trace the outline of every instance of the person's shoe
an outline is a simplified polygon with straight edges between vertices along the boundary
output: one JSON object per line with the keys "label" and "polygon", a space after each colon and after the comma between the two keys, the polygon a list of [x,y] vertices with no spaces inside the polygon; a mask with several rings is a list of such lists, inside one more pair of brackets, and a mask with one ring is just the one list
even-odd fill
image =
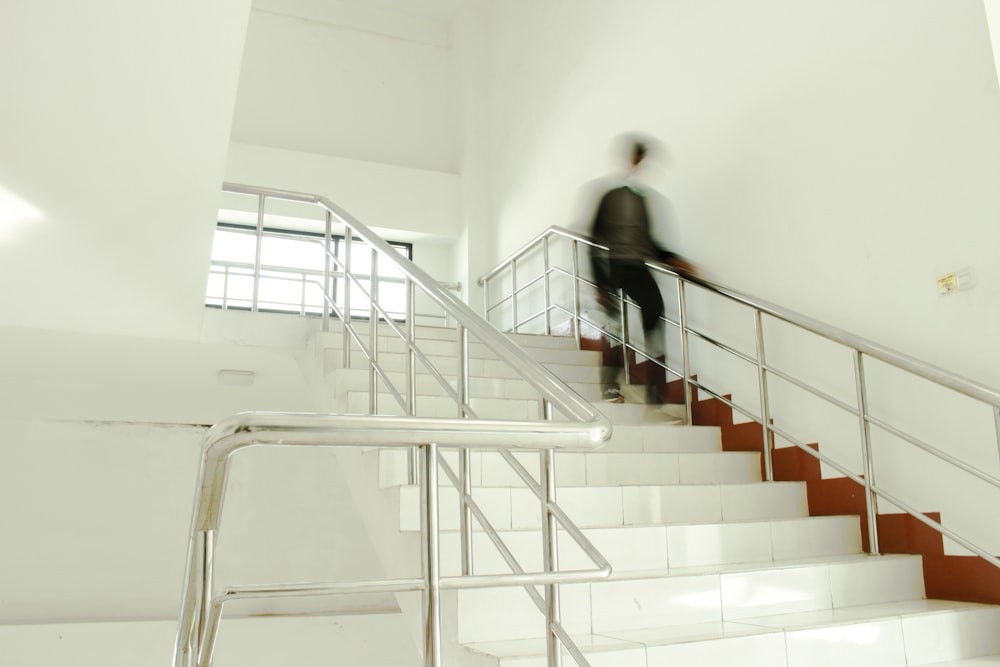
{"label": "person's shoe", "polygon": [[602,397],[602,401],[608,403],[624,403],[625,399],[620,390],[616,388],[612,388],[604,391]]}

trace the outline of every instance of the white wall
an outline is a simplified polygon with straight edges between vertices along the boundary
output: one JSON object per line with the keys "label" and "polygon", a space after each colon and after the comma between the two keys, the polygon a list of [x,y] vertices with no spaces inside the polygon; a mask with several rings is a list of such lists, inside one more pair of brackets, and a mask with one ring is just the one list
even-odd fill
{"label": "white wall", "polygon": [[450,54],[442,31],[433,31],[431,26],[400,26],[401,17],[382,12],[382,21],[358,24],[358,6],[336,2],[326,5],[299,2],[258,2],[251,14],[233,126],[233,139],[237,141],[423,169],[454,172],[457,166],[455,124],[457,117],[454,80],[450,75]]}
{"label": "white wall", "polygon": [[[676,228],[663,231],[708,277],[994,387],[1000,387],[1000,266],[994,257],[1000,244],[1000,96],[982,0],[893,0],[826,3],[777,0],[750,3],[722,0],[693,3],[578,0],[512,1],[492,5],[490,152],[493,243],[491,262],[470,268],[482,273],[549,225],[586,226],[588,211],[579,207],[587,183],[609,171],[611,142],[623,132],[642,131],[660,140],[666,148],[646,170],[645,178],[673,201]],[[992,414],[982,407],[972,415],[942,396],[931,400],[901,378],[891,378],[872,370],[882,395],[872,403],[883,417],[919,417],[916,435],[995,475],[998,464]],[[793,400],[774,388],[782,415],[802,426],[805,443],[814,439],[858,472],[857,426]],[[883,480],[891,489],[921,492],[932,487],[926,461],[900,460],[900,449],[883,435],[875,435]],[[756,378],[696,349],[699,377],[758,411]],[[692,298],[693,318],[710,333],[753,354],[752,320],[738,313],[718,314]],[[917,508],[945,510],[947,524],[957,517],[952,500],[971,499],[972,508],[995,504],[946,476],[942,495],[917,497]],[[936,276],[969,267],[976,286],[948,297],[937,296]],[[993,549],[1000,536],[989,526],[983,537]],[[853,399],[850,357],[845,388]],[[844,382],[837,375],[831,381],[838,396]],[[793,363],[811,373],[808,361]]]}
{"label": "white wall", "polygon": [[[109,0],[81,3],[12,0],[4,3],[0,31],[0,87],[5,101],[0,106],[0,308],[0,320],[4,325],[194,339],[199,332],[213,230],[250,0],[156,2]],[[27,214],[17,214],[10,202],[15,201],[31,207]]]}
{"label": "white wall", "polygon": [[[710,277],[992,385],[1000,387],[1000,359],[992,345],[1000,333],[998,267],[992,256],[1000,238],[1000,196],[995,184],[1000,173],[1000,101],[982,3],[978,0],[805,3],[788,0],[676,3],[512,0],[492,7],[492,147],[495,262],[549,224],[572,224],[572,207],[580,185],[608,170],[608,144],[620,131],[646,130],[669,146],[670,162],[655,165],[649,178],[674,201],[679,221],[678,249],[699,263]],[[936,295],[935,276],[971,266],[979,283],[973,290],[942,299]]]}
{"label": "white wall", "polygon": [[[176,618],[201,446],[207,425],[239,411],[323,411],[314,390],[321,363],[308,345],[320,321],[279,315],[210,311],[199,341],[175,341],[0,327],[0,349],[19,351],[0,360],[0,556],[0,624],[106,619],[125,620]],[[252,448],[235,456],[219,541],[219,585],[251,582],[359,579],[381,576],[379,563],[334,451],[278,451]],[[308,610],[311,600],[235,609],[237,615],[249,611]],[[255,372],[252,385],[225,384],[217,375],[223,369]]]}
{"label": "white wall", "polygon": [[[459,227],[458,204],[459,177],[452,174],[349,159],[319,154],[235,143],[230,146],[226,169],[226,181],[320,195],[327,198],[387,240],[413,242],[415,261],[435,279],[450,282],[458,279],[451,259]],[[304,207],[288,209],[287,215],[308,215]]]}

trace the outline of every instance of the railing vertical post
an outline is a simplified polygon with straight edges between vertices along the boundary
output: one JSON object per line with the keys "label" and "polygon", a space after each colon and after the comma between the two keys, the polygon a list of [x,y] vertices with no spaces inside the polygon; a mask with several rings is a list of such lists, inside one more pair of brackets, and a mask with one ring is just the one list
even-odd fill
{"label": "railing vertical post", "polygon": [[440,567],[438,511],[438,479],[437,475],[438,457],[438,447],[436,443],[427,443],[420,448],[423,465],[421,480],[421,521],[422,553],[424,584],[424,622],[425,628],[424,663],[425,667],[441,667],[441,623],[440,600]]}
{"label": "railing vertical post", "polygon": [[265,201],[265,194],[258,194],[258,204],[256,234],[256,244],[254,274],[252,303],[251,306],[251,312],[258,312],[259,308],[259,291],[261,275],[261,269],[262,261],[261,256],[264,225]]}
{"label": "railing vertical post", "polygon": [[229,295],[228,290],[231,267],[226,266],[223,275],[223,293],[222,310],[226,312],[229,308],[228,304],[229,302]]}
{"label": "railing vertical post", "polygon": [[690,381],[692,375],[691,371],[690,352],[688,329],[688,317],[686,305],[686,298],[685,281],[679,277],[677,282],[679,315],[682,354],[683,360],[683,384],[686,420],[687,424],[692,424],[693,412],[693,399]]}
{"label": "railing vertical post", "polygon": [[551,335],[550,292],[550,275],[549,271],[550,267],[549,250],[549,237],[545,236],[542,241],[543,246],[543,288],[544,310],[543,320],[544,322],[544,332],[546,336]]}
{"label": "railing vertical post", "polygon": [[511,315],[512,319],[510,331],[516,333],[518,328],[517,299],[517,284],[516,259],[510,262],[511,270],[511,284],[512,288],[511,293]]}
{"label": "railing vertical post", "polygon": [[773,468],[773,456],[770,433],[770,410],[766,368],[764,336],[761,311],[754,309],[754,327],[757,351],[758,383],[761,413],[761,422],[763,442],[762,448],[764,467],[765,481],[773,481],[774,477]]}
{"label": "railing vertical post", "polygon": [[877,524],[878,509],[877,504],[877,497],[874,491],[874,467],[870,433],[870,424],[868,420],[867,391],[864,370],[863,353],[859,350],[855,350],[854,359],[856,387],[858,407],[864,481],[869,543],[869,553],[879,554],[879,546]]}
{"label": "railing vertical post", "polygon": [[[461,562],[463,575],[470,575],[472,566],[472,512],[465,500],[471,493],[471,454],[469,448],[459,448],[459,468],[461,501],[460,506],[460,522]],[[457,384],[456,391],[459,401],[457,416],[460,420],[466,417],[466,408],[470,400],[469,340],[467,329],[461,324],[457,324],[458,366],[456,380]]]}
{"label": "railing vertical post", "polygon": [[631,373],[629,357],[630,353],[629,344],[629,334],[627,304],[627,300],[623,291],[619,288],[616,295],[619,301],[620,307],[619,312],[622,337],[621,345],[622,351],[624,378],[624,386],[631,384]]}
{"label": "railing vertical post", "polygon": [[371,252],[369,276],[369,347],[371,356],[369,366],[369,398],[370,414],[378,414],[378,390],[377,375],[374,364],[378,359],[378,313],[376,309],[376,305],[378,298],[378,282],[376,278],[378,274],[377,266],[378,262],[378,255],[376,249],[372,247]]}
{"label": "railing vertical post", "polygon": [[322,332],[329,332],[330,304],[333,302],[334,296],[331,289],[331,277],[332,269],[331,265],[332,241],[332,213],[326,209],[325,218],[324,247],[324,281],[322,306],[323,310],[322,323]]}
{"label": "railing vertical post", "polygon": [[191,539],[189,544],[188,561],[182,593],[182,605],[174,653],[173,667],[194,667],[201,647],[201,641],[204,624],[204,606],[202,599],[205,594],[204,585],[205,579],[206,545],[207,541],[205,531],[199,531]]}
{"label": "railing vertical post", "polygon": [[214,569],[215,533],[214,529],[200,532],[201,542],[199,546],[200,552],[200,579],[199,584],[201,591],[195,656],[196,660],[195,664],[199,667],[206,667],[211,664],[220,618],[213,612],[212,605]]}
{"label": "railing vertical post", "polygon": [[482,281],[483,299],[483,315],[486,320],[490,321],[491,312],[489,298],[489,290],[490,280],[487,279]]}
{"label": "railing vertical post", "polygon": [[574,336],[577,350],[581,349],[582,327],[580,313],[581,309],[580,292],[580,282],[579,261],[578,257],[579,247],[578,241],[574,239],[572,243],[573,296],[573,322]]}
{"label": "railing vertical post", "polygon": [[[543,544],[543,570],[547,573],[556,571],[558,567],[558,553],[557,532],[558,522],[550,507],[556,503],[555,460],[554,449],[545,449],[540,452],[540,471]],[[559,588],[557,584],[545,584],[546,647],[548,667],[560,667],[562,663],[560,645],[553,626],[560,622],[560,605]],[[551,404],[543,399],[542,409],[546,419],[552,419]]]}
{"label": "railing vertical post", "polygon": [[351,292],[353,279],[352,260],[353,233],[351,227],[345,228],[344,247],[344,295],[342,311],[343,315],[342,339],[343,355],[343,368],[351,368],[350,346],[351,340],[349,331],[351,322]]}
{"label": "railing vertical post", "polygon": [[[414,417],[416,413],[416,359],[413,347],[416,343],[415,287],[412,281],[407,277],[406,283],[407,303],[406,308],[407,336],[408,340],[406,362],[406,388],[407,414]],[[408,470],[408,484],[412,485],[416,484],[419,478],[419,463],[416,449],[412,448],[407,452]]]}
{"label": "railing vertical post", "polygon": [[994,410],[994,415],[996,435],[996,439],[998,450],[998,458],[1000,458],[1000,406],[995,406],[993,412]]}

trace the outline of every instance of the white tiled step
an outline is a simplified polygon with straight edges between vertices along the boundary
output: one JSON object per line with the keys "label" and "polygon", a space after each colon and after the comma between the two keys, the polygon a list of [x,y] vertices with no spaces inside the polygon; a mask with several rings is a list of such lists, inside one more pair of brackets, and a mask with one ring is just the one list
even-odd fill
{"label": "white tiled step", "polygon": [[[600,411],[615,425],[628,425],[663,421],[684,417],[684,406],[680,404],[669,404],[665,406],[648,406],[640,402],[612,403],[601,402],[593,404]],[[626,388],[628,392],[632,392],[634,388]]]}
{"label": "white tiled step", "polygon": [[[534,421],[540,418],[540,401],[530,399],[509,399],[472,397],[468,403],[478,418],[503,420]],[[416,416],[433,418],[456,418],[458,413],[457,402],[450,396],[429,396],[421,395],[416,397]],[[369,395],[367,391],[349,391],[342,396],[335,397],[335,409],[350,414],[370,414]],[[377,414],[386,415],[402,415],[407,412],[391,393],[379,392],[377,396]],[[405,401],[405,394],[401,391],[399,397]]]}
{"label": "white tiled step", "polygon": [[[720,451],[616,453],[597,452],[556,452],[556,485],[560,487],[587,486],[659,486],[683,484],[731,484],[761,481],[760,454],[753,452],[724,452]],[[472,485],[487,487],[522,487],[523,481],[496,451],[472,452],[470,474]],[[407,483],[407,450],[382,448],[379,452],[380,484],[383,488]],[[515,452],[514,456],[528,471],[534,479],[538,480],[539,454],[535,452]],[[450,449],[441,454],[457,474],[458,453]],[[451,485],[450,481],[442,474],[441,485]]]}
{"label": "white tiled step", "polygon": [[[667,626],[742,620],[757,616],[821,611],[854,606],[924,599],[923,577],[920,556],[881,556],[853,555],[817,562],[788,561],[751,567],[725,568],[714,571],[636,576],[561,587],[563,622],[571,632],[608,634]],[[538,637],[543,631],[536,609],[522,589],[471,589],[458,592],[459,641],[469,642]],[[514,622],[497,623],[495,609],[505,608]]]}
{"label": "white tiled step", "polygon": [[[553,373],[565,381],[600,382],[600,368],[596,359],[591,360],[588,356],[574,357],[593,354],[588,352],[573,352],[572,356],[560,355],[537,359]],[[521,374],[501,359],[477,358],[469,358],[469,375],[481,377],[519,378]],[[428,364],[444,375],[456,375],[459,367],[457,351],[453,351],[442,354],[430,354],[425,351],[425,359],[415,358],[415,367],[418,373],[429,373]],[[407,366],[408,358],[404,351],[396,352],[379,350],[377,354],[378,363],[382,370],[404,372]],[[338,368],[344,368],[342,352],[338,350],[326,350],[324,356],[324,372],[329,373]],[[356,351],[351,354],[349,368],[368,368],[368,360],[362,352]]]}
{"label": "white tiled step", "polygon": [[[557,503],[579,527],[607,527],[672,523],[700,523],[805,517],[808,513],[805,483],[796,482],[774,482],[715,485],[581,487],[561,487],[557,493]],[[537,496],[527,488],[486,488],[474,489],[473,499],[496,529],[532,529],[541,527],[541,507]],[[420,528],[420,495],[417,486],[398,487],[401,530],[414,531]],[[442,530],[458,530],[460,525],[458,494],[454,489],[443,489],[439,497],[439,522]],[[473,523],[474,530],[480,529],[478,522]]]}
{"label": "white tiled step", "polygon": [[[702,667],[913,667],[982,656],[993,656],[1000,651],[1000,633],[995,632],[1000,620],[1000,608],[957,602],[917,600],[913,601],[765,617],[755,617],[729,622],[710,622],[596,634],[587,634],[574,637],[593,667],[673,667],[691,665]],[[496,666],[545,667],[544,648],[540,639],[499,642],[477,642],[466,645],[477,653],[494,656]],[[961,665],[993,664],[972,662],[957,662]]]}
{"label": "white tiled step", "polygon": [[[470,395],[474,397],[519,399],[530,399],[537,400],[538,392],[525,380],[514,378],[502,378],[470,377]],[[349,391],[368,392],[370,376],[368,368],[356,367],[350,369],[336,368],[328,375],[327,380],[336,395]],[[418,397],[431,396],[446,396],[451,394],[436,377],[427,372],[418,372],[415,376],[415,387]],[[587,400],[593,401],[600,398],[600,385],[596,382],[567,382],[568,386]],[[401,394],[405,394],[406,374],[401,371],[386,372],[388,380]],[[457,382],[455,376],[445,376],[446,384],[454,391]],[[379,392],[388,396],[382,377],[377,376]]]}
{"label": "white tiled step", "polygon": [[924,667],[993,667],[1000,666],[1000,654],[996,655],[972,658],[933,663]]}
{"label": "white tiled step", "polygon": [[[585,535],[618,573],[703,567],[846,555],[861,553],[859,519],[855,516],[832,516],[734,522],[582,529]],[[541,533],[535,530],[498,531],[507,547],[526,571],[539,571],[541,567]],[[486,534],[480,532],[472,534],[476,574],[505,573],[511,571]],[[559,534],[560,569],[591,569],[594,565],[577,544],[564,531]],[[457,574],[460,568],[460,535],[453,530],[441,534],[442,573]]]}
{"label": "white tiled step", "polygon": [[[600,354],[586,350],[578,350],[574,339],[570,337],[506,334],[506,337],[530,354],[550,352],[581,352],[587,355]],[[445,329],[434,327],[416,327],[415,336],[418,347],[434,354],[451,354],[457,347],[457,337],[455,329]],[[378,334],[377,347],[381,350],[397,352],[405,351],[406,346],[402,339],[386,325],[381,325]],[[338,326],[332,332],[316,334],[315,345],[317,350],[343,350],[343,334]],[[488,358],[494,356],[480,341],[470,339],[470,355]],[[366,323],[354,323],[365,344],[369,344],[369,330]]]}
{"label": "white tiled step", "polygon": [[551,336],[528,334],[517,334],[507,333],[506,336],[521,347],[541,349],[552,348],[575,350],[577,346],[574,336]]}
{"label": "white tiled step", "polygon": [[721,428],[712,426],[681,426],[670,424],[644,423],[642,424],[614,424],[612,428],[612,436],[606,443],[603,451],[607,453],[618,452],[657,452],[662,453],[679,452],[717,452],[722,450]]}
{"label": "white tiled step", "polygon": [[[564,365],[575,365],[596,366],[600,364],[603,355],[600,351],[580,350],[560,346],[546,347],[540,347],[528,345],[519,345],[525,354],[539,361]],[[494,359],[498,356],[483,343],[470,343],[470,358]]]}

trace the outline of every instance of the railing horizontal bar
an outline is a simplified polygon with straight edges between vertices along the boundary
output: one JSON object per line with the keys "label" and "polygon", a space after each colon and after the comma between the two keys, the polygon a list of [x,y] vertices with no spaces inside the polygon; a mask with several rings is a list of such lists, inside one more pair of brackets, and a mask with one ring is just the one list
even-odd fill
{"label": "railing horizontal bar", "polygon": [[556,572],[539,572],[445,577],[441,579],[441,588],[458,589],[491,588],[513,586],[526,586],[552,584],[587,583],[606,576],[604,570],[600,569],[590,570],[567,570]]}
{"label": "railing horizontal bar", "polygon": [[742,352],[714,338],[702,333],[688,327],[688,334],[695,337],[716,347],[748,363],[756,366],[758,362],[757,359]]}
{"label": "railing horizontal bar", "polygon": [[865,480],[859,475],[850,471],[844,466],[831,459],[790,434],[772,425],[768,425],[768,430],[794,445],[819,461],[835,469],[839,472],[853,481],[863,486]]}
{"label": "railing horizontal bar", "polygon": [[768,374],[787,382],[833,405],[854,416],[858,416],[858,410],[856,406],[849,404],[822,391],[808,385],[794,377],[769,365],[765,365],[764,369]]}
{"label": "railing horizontal bar", "polygon": [[1000,568],[1000,558],[978,547],[941,524],[928,517],[921,511],[916,509],[892,494],[880,488],[875,488],[874,491],[882,498],[892,503],[926,525],[952,540],[993,565]]}
{"label": "railing horizontal bar", "polygon": [[761,417],[750,412],[724,396],[714,391],[698,381],[692,378],[688,378],[687,382],[699,390],[722,402],[730,408],[751,420],[761,424]]}
{"label": "railing horizontal bar", "polygon": [[542,310],[537,311],[530,315],[526,317],[520,318],[519,321],[513,324],[513,328],[516,330],[518,327],[522,327],[539,318],[544,316],[545,312],[543,308]]}
{"label": "railing horizontal bar", "polygon": [[258,413],[239,414],[222,421],[206,433],[202,456],[203,474],[194,530],[211,530],[217,528],[221,507],[221,496],[227,471],[226,463],[233,452],[243,447],[258,445],[309,446],[367,446],[408,447],[433,442],[439,445],[485,449],[510,448],[536,450],[540,448],[598,449],[609,434],[604,424],[585,424],[550,421],[535,422],[471,419],[442,419],[395,416],[320,415],[305,413]]}
{"label": "railing horizontal bar", "polygon": [[995,487],[1000,488],[1000,480],[979,469],[972,466],[928,443],[906,433],[875,417],[869,415],[865,418],[870,423],[944,461],[986,482]]}
{"label": "railing horizontal bar", "polygon": [[552,503],[547,503],[547,509],[553,513],[561,526],[569,534],[596,566],[601,574],[602,579],[611,575],[611,565],[577,526],[571,520],[560,506]]}
{"label": "railing horizontal bar", "polygon": [[544,279],[544,274],[529,281],[525,284],[520,286],[512,293],[516,296],[525,291],[536,284],[540,282]]}
{"label": "railing horizontal bar", "polygon": [[[702,278],[688,275],[683,276],[666,266],[657,262],[647,262],[647,266],[660,272],[675,276],[686,282],[706,289],[755,309],[763,313],[859,351],[874,358],[991,405],[1000,407],[1000,391],[891,349],[804,315]],[[544,237],[551,235],[561,236],[588,245],[606,249],[585,236],[560,227],[552,226],[528,242],[517,252],[520,253],[541,242]],[[495,272],[489,272],[479,279],[480,284],[492,277]],[[502,263],[510,261],[510,257]]]}
{"label": "railing horizontal bar", "polygon": [[478,279],[480,285],[492,278],[504,270],[515,261],[532,250],[533,246],[537,245],[546,235],[556,235],[579,241],[608,251],[608,248],[595,243],[588,238],[559,227],[554,226],[530,240],[520,248],[510,255],[492,270]]}
{"label": "railing horizontal bar", "polygon": [[253,599],[298,596],[318,596],[352,594],[363,594],[416,591],[425,589],[425,582],[418,577],[408,579],[395,579],[339,582],[333,583],[314,583],[306,582],[279,584],[235,585],[226,587],[216,595],[215,601],[222,602],[239,599]]}

